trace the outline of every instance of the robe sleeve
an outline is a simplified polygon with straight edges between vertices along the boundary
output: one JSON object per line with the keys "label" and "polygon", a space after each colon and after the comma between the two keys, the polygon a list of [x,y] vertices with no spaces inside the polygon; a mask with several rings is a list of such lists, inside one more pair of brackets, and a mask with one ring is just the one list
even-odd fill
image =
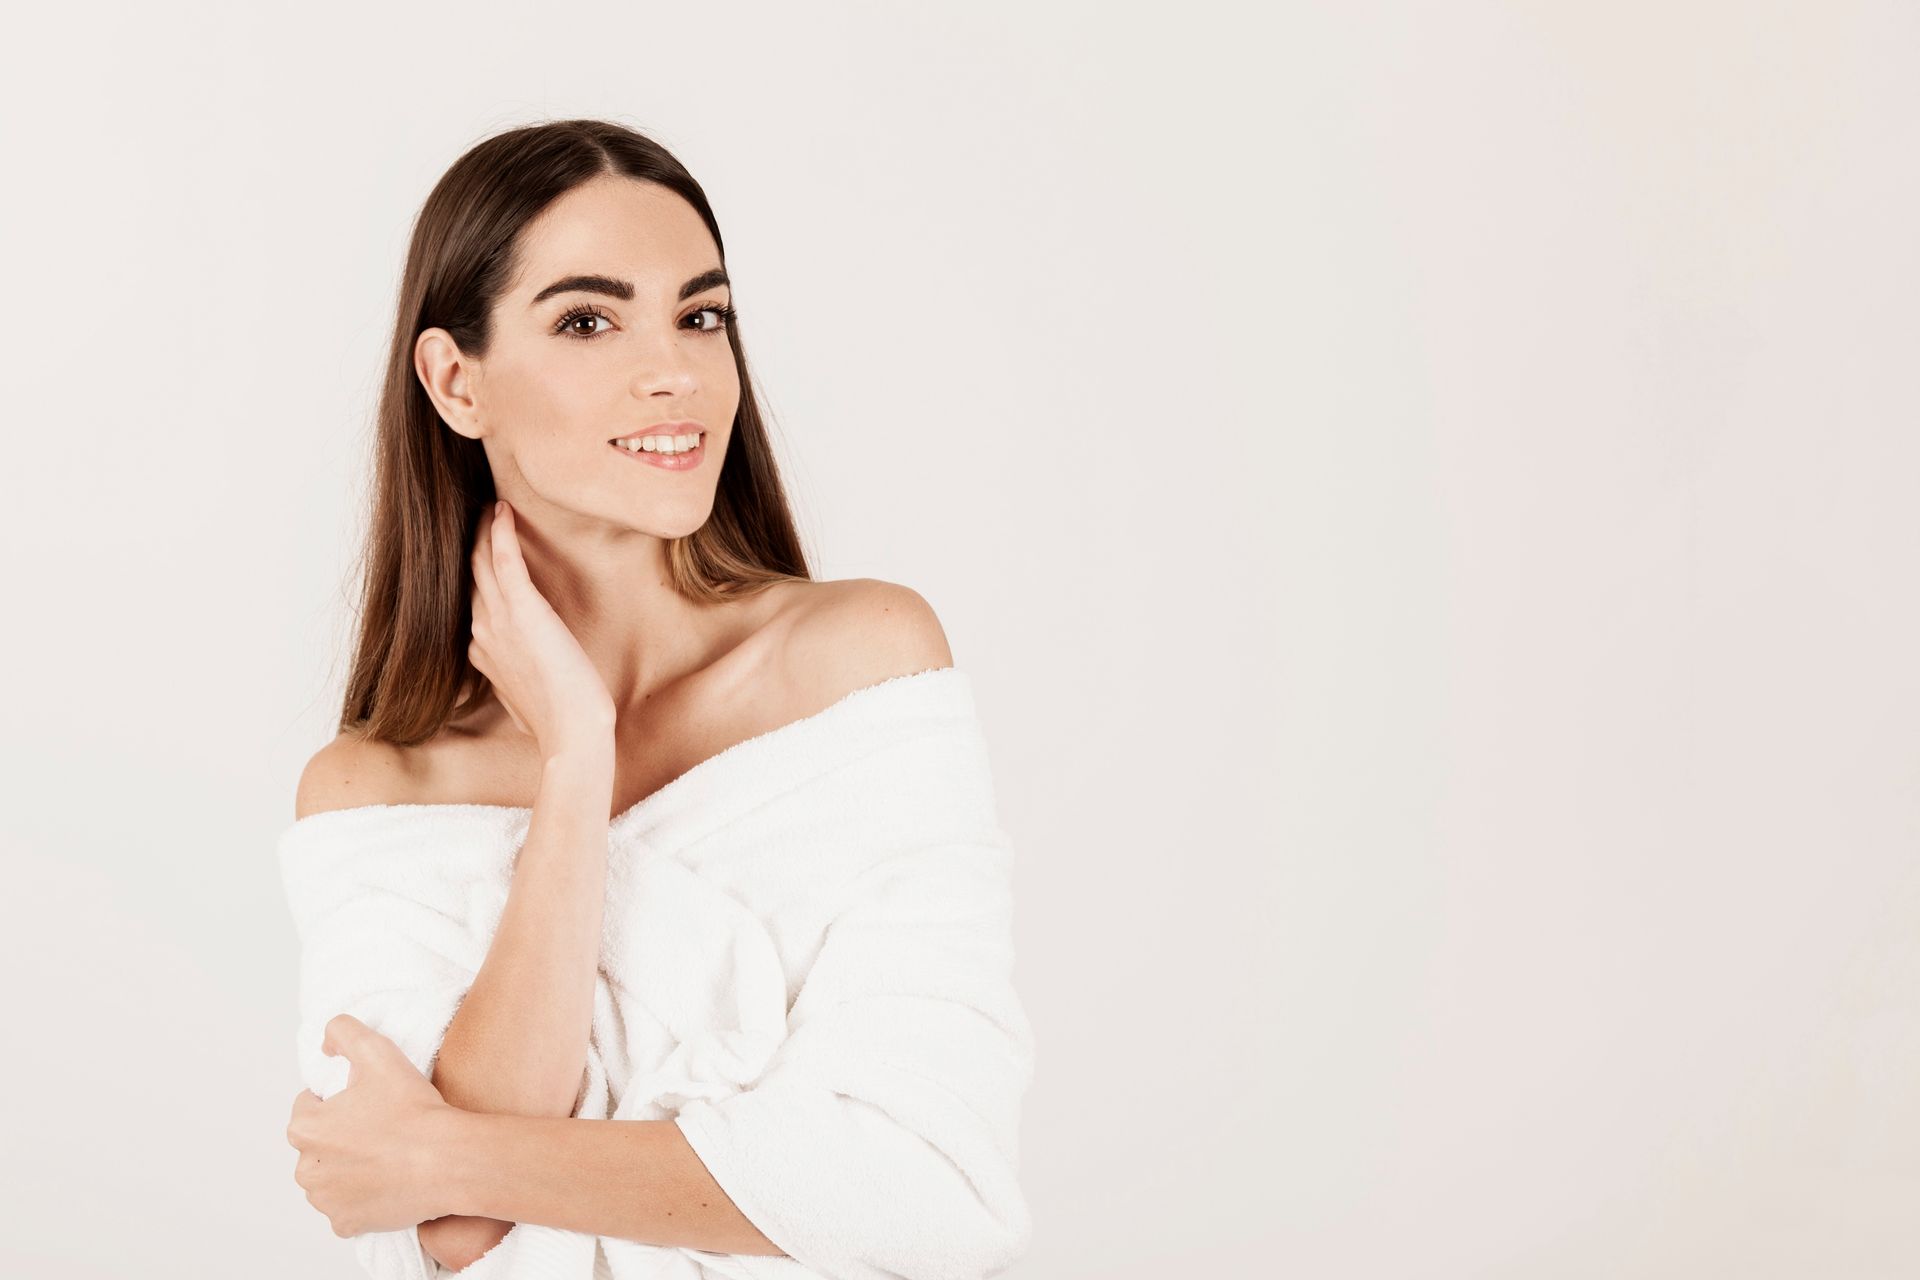
{"label": "robe sleeve", "polygon": [[998,831],[996,840],[940,843],[889,854],[860,875],[834,916],[789,1013],[787,1037],[752,1086],[717,1100],[694,1100],[674,1120],[717,1183],[761,1232],[799,1263],[833,1280],[975,1280],[1001,1272],[1025,1251],[1030,1237],[1029,1212],[1018,1181],[1018,1108],[1033,1071],[1033,1036],[1013,984],[1010,847]]}
{"label": "robe sleeve", "polygon": [[[404,842],[395,843],[392,828],[362,824],[358,815],[343,815],[339,821],[298,826],[281,843],[283,877],[300,944],[296,1054],[301,1082],[323,1100],[345,1088],[351,1064],[342,1056],[325,1054],[321,1048],[328,1020],[348,1013],[394,1042],[412,1064],[430,1079],[445,1035],[476,974],[477,962],[464,903],[449,885],[423,872],[423,861]],[[417,1225],[396,1231],[364,1233],[350,1238],[362,1270],[377,1280],[436,1280],[442,1269],[420,1244]]]}
{"label": "robe sleeve", "polygon": [[[366,928],[375,924],[349,905],[335,914],[318,946],[303,948],[298,1050],[305,1085],[324,1099],[344,1088],[349,1065],[343,1057],[321,1053],[325,1025],[334,1015],[346,1012],[393,1041],[413,1064],[430,1080],[443,1039],[472,979],[448,967],[443,958],[396,932]],[[436,1280],[442,1270],[420,1242],[418,1224],[394,1231],[370,1232],[351,1237],[353,1252],[364,1272],[377,1280]]]}

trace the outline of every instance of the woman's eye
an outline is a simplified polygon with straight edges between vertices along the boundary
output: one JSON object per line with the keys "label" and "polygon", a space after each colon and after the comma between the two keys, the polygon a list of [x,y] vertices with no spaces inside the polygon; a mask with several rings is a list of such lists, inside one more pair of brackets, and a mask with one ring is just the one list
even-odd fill
{"label": "woman's eye", "polygon": [[[584,338],[598,337],[601,330],[592,327],[591,322],[606,320],[605,316],[595,312],[571,313],[562,318],[559,327],[572,336]],[[585,323],[589,326],[583,330],[580,326]]]}
{"label": "woman's eye", "polygon": [[715,317],[714,321],[696,327],[696,332],[709,333],[723,332],[731,328],[736,311],[731,305],[717,304],[697,310],[689,319],[702,315],[711,315]]}

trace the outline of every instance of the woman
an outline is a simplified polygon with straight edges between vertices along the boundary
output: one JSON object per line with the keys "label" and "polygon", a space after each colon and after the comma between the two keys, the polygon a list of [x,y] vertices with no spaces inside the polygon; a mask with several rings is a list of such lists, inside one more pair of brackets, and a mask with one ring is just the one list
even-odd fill
{"label": "woman", "polygon": [[1024,1250],[1030,1232],[1016,1159],[1018,1104],[1031,1074],[1031,1033],[1012,987],[1008,848],[997,823],[970,690],[928,605],[910,588],[873,580],[811,580],[751,387],[718,226],[698,183],[660,146],[620,125],[579,119],[518,129],[476,145],[436,184],[413,229],[381,409],[361,627],[338,736],[308,763],[279,853],[302,946],[299,1051],[306,1082],[287,1127],[299,1184],[374,1276],[770,1277],[992,1275]]}

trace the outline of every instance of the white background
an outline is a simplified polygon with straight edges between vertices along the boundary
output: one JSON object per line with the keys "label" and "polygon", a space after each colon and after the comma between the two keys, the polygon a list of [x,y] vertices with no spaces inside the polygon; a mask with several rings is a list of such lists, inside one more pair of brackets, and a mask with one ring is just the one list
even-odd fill
{"label": "white background", "polygon": [[819,575],[905,582],[932,601],[975,684],[1018,867],[1019,979],[1039,1040],[1021,1152],[1036,1234],[1016,1277],[1895,1277],[1920,1258],[1920,652],[1916,304],[1920,282],[1920,11],[1902,3],[954,4],[91,6],[40,10],[0,53],[4,398],[0,972],[5,974],[0,1272],[17,1277],[346,1277],[355,1265],[291,1179],[295,945],[272,858],[300,769],[338,714],[373,401],[409,222],[439,173],[482,136],[539,119],[604,115],[654,135],[690,166],[714,202],[788,484]]}

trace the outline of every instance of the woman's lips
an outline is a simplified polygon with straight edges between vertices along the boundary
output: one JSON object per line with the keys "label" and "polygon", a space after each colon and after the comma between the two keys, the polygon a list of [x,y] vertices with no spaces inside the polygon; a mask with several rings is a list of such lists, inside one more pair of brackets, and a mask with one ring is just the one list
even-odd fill
{"label": "woman's lips", "polygon": [[674,471],[690,470],[700,465],[704,459],[707,433],[701,430],[699,440],[692,450],[670,453],[641,450],[630,450],[610,441],[609,448],[628,458],[646,462],[659,468]]}

